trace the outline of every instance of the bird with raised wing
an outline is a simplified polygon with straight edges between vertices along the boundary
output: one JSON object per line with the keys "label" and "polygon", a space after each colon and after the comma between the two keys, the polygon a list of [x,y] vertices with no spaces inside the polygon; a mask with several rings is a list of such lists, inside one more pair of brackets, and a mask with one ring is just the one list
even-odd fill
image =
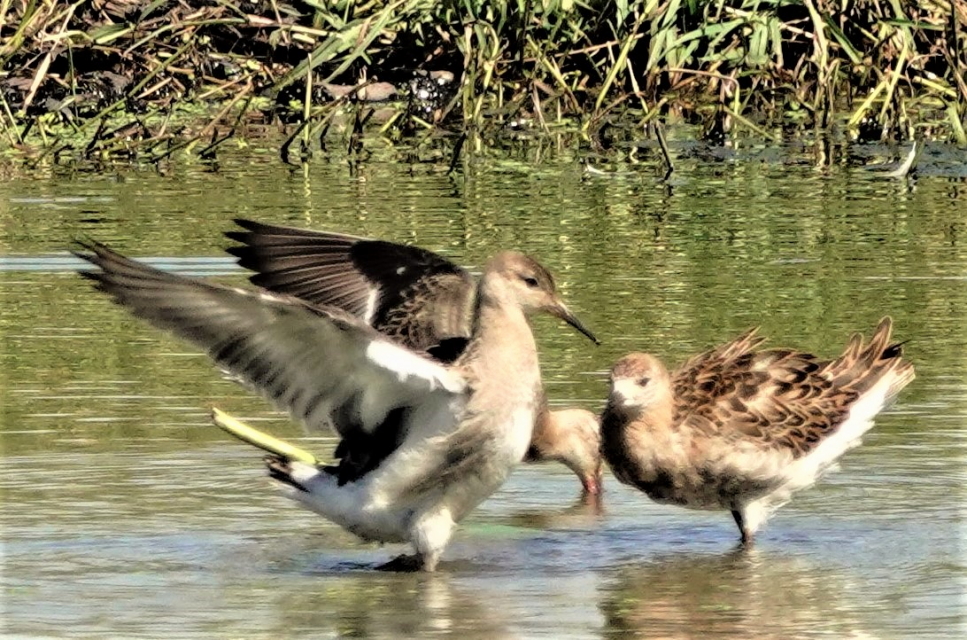
{"label": "bird with raised wing", "polygon": [[611,391],[602,419],[602,452],[619,481],[637,488],[658,502],[698,509],[729,509],[740,531],[742,544],[749,544],[759,526],[797,491],[809,487],[871,428],[875,417],[915,376],[913,365],[902,359],[901,343],[891,343],[892,320],[884,317],[868,344],[856,333],[840,357],[825,361],[807,353],[789,349],[755,350],[763,341],[754,329],[711,351],[695,356],[672,374],[653,354],[633,353],[621,358],[611,369]]}
{"label": "bird with raised wing", "polygon": [[265,291],[233,288],[162,271],[123,256],[100,244],[88,243],[75,253],[100,269],[81,273],[133,314],[204,349],[218,365],[257,390],[313,430],[332,428],[340,439],[337,449],[338,464],[322,467],[275,455],[268,459],[270,473],[287,495],[365,540],[412,543],[416,554],[399,556],[384,568],[433,571],[457,523],[502,484],[527,450],[541,397],[537,350],[527,317],[541,311],[558,317],[595,339],[562,302],[550,273],[534,259],[517,252],[501,252],[487,263],[473,301],[473,332],[459,357],[447,365],[395,342],[341,308]]}
{"label": "bird with raised wing", "polygon": [[[241,230],[227,231],[226,236],[242,244],[228,248],[242,267],[255,271],[249,281],[264,289],[297,297],[313,304],[333,305],[344,309],[402,345],[427,354],[444,364],[459,358],[472,335],[474,303],[478,281],[468,271],[437,254],[418,247],[336,233],[267,224],[237,218]],[[525,462],[557,461],[568,467],[579,479],[586,494],[599,494],[601,483],[600,429],[597,415],[584,409],[551,410],[543,401]]]}

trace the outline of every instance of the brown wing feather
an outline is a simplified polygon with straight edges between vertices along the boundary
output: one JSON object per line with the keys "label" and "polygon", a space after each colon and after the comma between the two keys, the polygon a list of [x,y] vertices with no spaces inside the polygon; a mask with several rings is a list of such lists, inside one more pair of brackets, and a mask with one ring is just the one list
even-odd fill
{"label": "brown wing feather", "polygon": [[749,352],[762,338],[753,339],[754,331],[742,335],[734,341],[691,360],[672,377],[676,398],[676,423],[686,421],[693,427],[733,433],[736,437],[752,437],[791,451],[798,456],[804,454],[829,435],[846,419],[853,403],[886,375],[894,375],[887,397],[895,396],[913,377],[913,366],[901,360],[902,351],[899,345],[889,345],[892,324],[889,318],[883,318],[869,343],[864,345],[861,335],[854,335],[841,356],[833,360],[822,362],[809,353],[778,349],[755,352]]}
{"label": "brown wing feather", "polygon": [[226,236],[243,244],[227,250],[238,258],[241,266],[256,271],[250,280],[259,287],[300,298],[314,304],[337,306],[363,319],[380,332],[411,348],[429,352],[444,361],[455,359],[469,338],[475,282],[468,272],[439,255],[421,248],[339,234],[263,224],[246,220],[235,220],[245,231],[229,231]]}
{"label": "brown wing feather", "polygon": [[[750,329],[732,341],[692,357],[672,374],[672,386],[676,399],[676,409],[682,415],[689,413],[695,408],[707,403],[711,400],[730,393],[735,390],[735,371],[742,368],[741,359],[766,340],[757,335],[758,327]],[[761,374],[760,378],[764,381],[766,376]]]}
{"label": "brown wing feather", "polygon": [[337,306],[359,317],[364,315],[373,285],[351,264],[351,248],[360,238],[336,233],[314,234],[297,229],[242,220],[236,220],[246,231],[227,232],[226,236],[244,245],[228,248],[228,253],[237,257],[240,266],[257,272],[250,279],[254,284],[268,290],[293,296],[314,304]]}

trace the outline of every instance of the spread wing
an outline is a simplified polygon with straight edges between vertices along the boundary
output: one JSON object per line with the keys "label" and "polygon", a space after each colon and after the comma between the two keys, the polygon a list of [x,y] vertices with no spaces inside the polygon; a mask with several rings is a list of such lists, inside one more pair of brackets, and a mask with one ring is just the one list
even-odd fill
{"label": "spread wing", "polygon": [[467,271],[435,253],[416,247],[334,233],[270,225],[244,220],[235,220],[245,230],[227,232],[226,236],[241,243],[227,251],[237,257],[241,266],[256,272],[250,279],[253,284],[268,290],[293,296],[313,304],[337,306],[362,319],[381,333],[414,350],[427,351],[443,362],[453,361],[462,351],[470,335],[475,280]]}
{"label": "spread wing", "polygon": [[300,300],[274,294],[221,286],[159,270],[127,258],[100,244],[86,244],[78,255],[101,269],[80,273],[134,314],[203,348],[216,363],[258,390],[312,429],[331,427],[340,435],[344,455],[348,449],[368,458],[362,465],[371,469],[400,443],[405,435],[406,415],[431,403],[441,411],[459,405],[450,401],[464,393],[465,380],[441,364],[390,341],[359,320],[337,308],[313,306]]}
{"label": "spread wing", "polygon": [[676,422],[685,421],[694,426],[757,439],[791,451],[797,456],[807,453],[837,429],[849,417],[852,406],[887,376],[887,401],[913,378],[913,369],[909,363],[901,361],[900,345],[889,345],[892,323],[885,317],[869,343],[865,344],[861,335],[854,335],[842,355],[834,360],[821,361],[811,354],[787,349],[752,351],[764,340],[752,329],[731,342],[693,358],[674,374],[672,382],[676,398]]}

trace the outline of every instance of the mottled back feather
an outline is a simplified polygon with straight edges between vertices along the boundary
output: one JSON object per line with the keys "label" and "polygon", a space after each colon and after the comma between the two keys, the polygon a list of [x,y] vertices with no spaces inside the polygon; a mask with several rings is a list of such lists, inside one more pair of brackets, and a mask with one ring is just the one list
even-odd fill
{"label": "mottled back feather", "polygon": [[841,356],[829,361],[820,361],[813,354],[785,349],[753,351],[763,340],[754,329],[717,348],[694,357],[672,374],[672,386],[675,400],[673,424],[682,423],[720,433],[732,432],[735,436],[753,438],[773,446],[789,450],[797,457],[810,451],[845,420],[854,402],[892,371],[893,381],[887,396],[892,399],[913,377],[913,365],[900,359],[902,349],[889,343],[892,325],[890,318],[883,318],[870,341],[864,345],[861,334],[854,335]]}

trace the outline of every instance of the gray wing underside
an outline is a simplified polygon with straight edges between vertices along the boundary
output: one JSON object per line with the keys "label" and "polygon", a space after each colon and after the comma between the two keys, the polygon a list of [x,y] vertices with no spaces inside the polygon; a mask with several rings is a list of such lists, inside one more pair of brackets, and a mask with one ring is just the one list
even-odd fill
{"label": "gray wing underside", "polygon": [[[91,244],[79,256],[99,267],[100,271],[81,272],[116,301],[137,316],[204,349],[217,364],[256,389],[312,429],[333,428],[343,439],[375,435],[390,415],[417,409],[427,402],[446,406],[449,399],[463,392],[464,381],[434,361],[396,345],[344,311],[329,307],[316,307],[289,297],[222,286],[161,271],[127,258],[101,245]],[[400,434],[386,435],[396,441]]]}

